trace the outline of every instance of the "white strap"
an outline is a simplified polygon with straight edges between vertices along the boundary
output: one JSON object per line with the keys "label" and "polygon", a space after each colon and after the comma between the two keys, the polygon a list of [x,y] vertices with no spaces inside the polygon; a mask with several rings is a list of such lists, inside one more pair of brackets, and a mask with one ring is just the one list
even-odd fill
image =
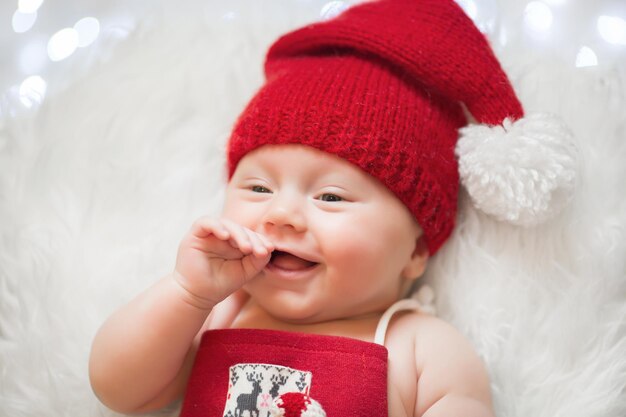
{"label": "white strap", "polygon": [[424,285],[419,290],[417,293],[413,294],[411,298],[403,299],[396,302],[384,312],[377,326],[375,334],[374,342],[380,345],[384,345],[387,330],[390,320],[396,312],[408,310],[430,314],[435,314],[434,299],[434,292],[431,287]]}

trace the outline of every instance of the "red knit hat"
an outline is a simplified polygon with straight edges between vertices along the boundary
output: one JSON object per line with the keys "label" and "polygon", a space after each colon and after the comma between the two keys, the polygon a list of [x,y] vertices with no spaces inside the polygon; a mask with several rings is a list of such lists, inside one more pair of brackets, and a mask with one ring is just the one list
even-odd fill
{"label": "red knit hat", "polygon": [[[486,39],[453,0],[381,0],[352,7],[334,19],[310,25],[281,37],[269,50],[265,66],[266,82],[239,118],[229,142],[229,173],[231,177],[241,157],[265,144],[303,144],[336,155],[356,165],[379,180],[407,206],[422,228],[431,254],[435,253],[451,233],[455,221],[459,180],[459,167],[455,154],[460,129],[467,124],[462,104],[478,122],[499,127],[506,121],[508,127],[523,116],[522,107]],[[512,214],[510,203],[500,201],[503,195],[511,200],[501,176],[508,173],[485,173],[484,166],[474,160],[480,144],[471,141],[465,147],[469,156],[469,190],[475,182],[488,203],[476,201],[487,212],[495,205],[494,216],[532,224],[524,210],[532,215],[538,214],[545,201],[527,203],[528,194],[513,195],[518,212]],[[570,187],[573,180],[570,170],[566,170]],[[483,132],[482,137],[495,135]],[[532,191],[539,187],[531,183]]]}

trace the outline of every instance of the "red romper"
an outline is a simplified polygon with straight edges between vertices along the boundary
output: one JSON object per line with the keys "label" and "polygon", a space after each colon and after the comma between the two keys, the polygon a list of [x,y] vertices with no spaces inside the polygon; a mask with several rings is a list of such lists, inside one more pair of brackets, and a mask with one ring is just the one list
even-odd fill
{"label": "red romper", "polygon": [[180,417],[268,417],[272,401],[280,395],[289,392],[299,392],[308,395],[320,403],[328,417],[384,417],[388,416],[387,393],[387,349],[382,345],[387,324],[393,312],[404,309],[423,309],[418,305],[406,306],[411,300],[402,300],[404,307],[395,305],[386,312],[378,326],[375,343],[342,337],[257,329],[230,329],[210,330],[203,334],[188,385]]}

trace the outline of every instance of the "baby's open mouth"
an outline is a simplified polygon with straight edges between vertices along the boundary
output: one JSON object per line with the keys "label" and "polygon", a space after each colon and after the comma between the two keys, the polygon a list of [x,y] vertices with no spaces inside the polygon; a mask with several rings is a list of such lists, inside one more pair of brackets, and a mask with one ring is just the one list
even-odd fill
{"label": "baby's open mouth", "polygon": [[286,270],[294,271],[307,269],[317,265],[317,263],[304,259],[290,253],[282,251],[277,250],[273,251],[271,256],[270,263],[273,266]]}

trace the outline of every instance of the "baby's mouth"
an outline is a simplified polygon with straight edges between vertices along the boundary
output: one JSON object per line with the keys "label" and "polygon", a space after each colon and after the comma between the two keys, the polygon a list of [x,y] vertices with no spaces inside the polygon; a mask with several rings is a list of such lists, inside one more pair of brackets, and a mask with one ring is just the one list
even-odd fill
{"label": "baby's mouth", "polygon": [[308,269],[317,265],[317,263],[304,259],[290,253],[282,251],[276,250],[272,253],[271,258],[269,263],[273,266],[285,270],[292,271],[296,271]]}

